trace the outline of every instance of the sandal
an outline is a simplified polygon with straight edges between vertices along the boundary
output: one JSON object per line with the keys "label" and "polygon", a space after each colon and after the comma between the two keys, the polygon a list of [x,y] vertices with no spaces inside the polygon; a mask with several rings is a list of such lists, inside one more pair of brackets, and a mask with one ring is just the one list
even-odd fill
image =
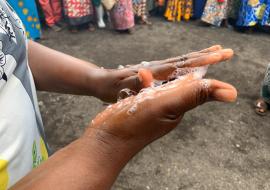
{"label": "sandal", "polygon": [[152,21],[151,23],[148,19],[141,19],[139,22],[139,24],[143,25],[147,25],[151,26],[152,25]]}
{"label": "sandal", "polygon": [[255,103],[255,111],[258,115],[263,116],[265,116],[268,109],[267,103],[263,100],[262,99],[258,99]]}

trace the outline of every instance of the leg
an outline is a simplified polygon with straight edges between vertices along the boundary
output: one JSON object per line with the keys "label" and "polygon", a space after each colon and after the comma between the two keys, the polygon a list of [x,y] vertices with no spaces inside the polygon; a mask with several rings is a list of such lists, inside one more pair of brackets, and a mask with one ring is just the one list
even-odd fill
{"label": "leg", "polygon": [[41,6],[45,16],[45,18],[47,25],[51,27],[51,26],[55,25],[55,22],[53,10],[52,8],[49,0],[39,0],[39,2]]}
{"label": "leg", "polygon": [[104,14],[104,10],[102,5],[101,4],[98,6],[96,6],[97,20],[97,24],[99,28],[105,28],[106,26],[103,19]]}
{"label": "leg", "polygon": [[262,82],[261,92],[260,96],[262,97],[256,101],[255,106],[255,112],[260,115],[265,115],[267,110],[268,110],[268,104],[270,101],[270,64],[269,64],[266,71],[263,83]]}
{"label": "leg", "polygon": [[52,9],[53,11],[55,22],[59,22],[62,18],[62,8],[60,0],[50,0]]}
{"label": "leg", "polygon": [[141,19],[143,23],[144,24],[151,25],[151,21],[150,23],[148,20],[147,5],[146,2],[147,4],[146,0],[142,0],[141,3],[140,7],[141,5]]}

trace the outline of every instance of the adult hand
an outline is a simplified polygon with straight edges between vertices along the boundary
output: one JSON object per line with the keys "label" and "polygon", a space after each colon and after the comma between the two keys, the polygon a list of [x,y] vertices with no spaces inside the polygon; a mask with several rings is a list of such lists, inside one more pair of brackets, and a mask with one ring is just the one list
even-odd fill
{"label": "adult hand", "polygon": [[222,49],[222,46],[216,45],[209,48],[196,52],[190,53],[186,55],[176,57],[158,61],[144,62],[140,64],[136,65],[129,65],[123,68],[116,70],[104,70],[104,74],[100,75],[100,80],[103,82],[98,90],[98,96],[101,100],[109,102],[113,102],[117,100],[117,96],[120,90],[127,88],[135,92],[139,92],[143,88],[148,87],[148,83],[143,82],[142,78],[138,75],[138,71],[143,68],[151,71],[155,80],[169,80],[175,70],[179,68],[187,68],[204,66],[218,63],[227,60],[231,58],[233,54],[232,50],[228,49]]}
{"label": "adult hand", "polygon": [[210,101],[233,102],[237,96],[237,90],[231,85],[220,81],[208,79],[197,79],[196,74],[192,73],[186,75],[180,79],[177,79],[160,86],[143,90],[138,95],[129,97],[109,107],[95,118],[86,132],[86,137],[95,138],[108,145],[110,150],[121,153],[126,161],[127,161],[142,148],[156,139],[166,134],[177,126],[186,112],[206,102]]}
{"label": "adult hand", "polygon": [[[110,189],[117,176],[126,163],[139,151],[148,144],[166,134],[177,126],[186,112],[208,101],[216,101],[231,102],[235,100],[237,95],[236,89],[231,85],[216,80],[204,79],[199,79],[197,71],[189,68],[217,63],[220,60],[224,60],[232,56],[232,50],[220,50],[220,53],[211,53],[207,57],[201,56],[198,59],[194,58],[189,58],[184,62],[172,60],[178,69],[175,75],[168,74],[173,77],[165,84],[154,87],[150,87],[141,91],[135,96],[131,96],[122,100],[115,104],[110,106],[93,120],[82,137],[72,143],[56,153],[40,166],[31,172],[14,186],[13,189],[56,189],[54,188],[67,190],[72,189],[92,189],[99,190]],[[138,69],[138,74],[142,86],[148,86],[152,81],[151,72],[154,72],[156,67],[162,68],[164,65],[172,63],[167,60],[165,64],[161,62],[152,62],[155,67],[150,67],[152,71],[145,70],[141,70],[140,66],[129,66]],[[202,53],[192,53],[189,57],[200,54]],[[190,63],[183,66],[186,62]],[[189,61],[193,59],[198,61]],[[164,70],[156,69],[163,72]]]}

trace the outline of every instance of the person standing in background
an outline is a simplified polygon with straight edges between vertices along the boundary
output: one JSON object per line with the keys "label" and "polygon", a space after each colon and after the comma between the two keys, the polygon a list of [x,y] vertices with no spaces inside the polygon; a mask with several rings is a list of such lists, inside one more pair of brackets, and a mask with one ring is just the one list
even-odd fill
{"label": "person standing in background", "polygon": [[106,26],[106,25],[103,18],[104,16],[104,11],[103,4],[102,6],[101,0],[92,0],[93,5],[95,6],[97,21],[97,26],[100,28],[105,28]]}
{"label": "person standing in background", "polygon": [[228,17],[228,13],[231,1],[232,0],[207,0],[204,10],[201,20],[206,23],[212,25],[220,27],[224,20],[226,26],[228,23],[227,21]]}
{"label": "person standing in background", "polygon": [[241,2],[238,20],[237,22],[237,26],[250,28],[258,24],[263,27],[269,27],[270,25],[270,0],[242,0]]}
{"label": "person standing in background", "polygon": [[206,2],[206,0],[194,0],[193,5],[193,11],[194,9],[193,13],[194,11],[193,17],[196,19],[200,19],[203,13]]}
{"label": "person standing in background", "polygon": [[39,2],[44,13],[46,23],[50,28],[56,32],[57,32],[61,31],[63,26],[61,22],[60,22],[62,18],[62,9],[60,0],[39,0]]}
{"label": "person standing in background", "polygon": [[239,9],[240,11],[241,0],[235,0],[231,1],[228,13],[228,18],[230,18],[236,20],[238,19]]}
{"label": "person standing in background", "polygon": [[264,116],[269,109],[270,101],[270,64],[268,64],[265,74],[264,80],[263,80],[260,93],[260,97],[255,103],[255,112],[259,115]]}
{"label": "person standing in background", "polygon": [[166,12],[165,10],[165,15],[164,15],[168,21],[176,21],[180,22],[182,18],[187,21],[191,18],[192,14],[192,10],[193,2],[192,0],[168,0],[167,5]]}
{"label": "person standing in background", "polygon": [[112,24],[113,28],[118,31],[121,32],[133,33],[132,27],[133,28],[135,24],[134,17],[132,2],[132,0],[118,0],[115,5],[110,12],[110,17]]}
{"label": "person standing in background", "polygon": [[149,25],[153,24],[148,20],[148,13],[147,4],[147,0],[133,0],[133,9],[135,16],[139,17],[140,18],[140,22],[138,23],[143,24]]}
{"label": "person standing in background", "polygon": [[95,28],[93,24],[94,17],[94,13],[92,1],[90,0],[83,0],[79,1],[73,0],[65,0],[63,1],[64,5],[65,15],[67,16],[68,22],[70,29],[71,32],[74,33],[78,32],[79,27],[83,25],[87,25],[88,26],[88,30],[91,32],[95,31]]}
{"label": "person standing in background", "polygon": [[27,38],[35,40],[41,38],[41,27],[40,23],[37,9],[36,4],[34,0],[28,0],[26,4],[25,0],[8,0],[8,2],[12,7],[18,15],[22,21],[24,25],[26,32],[26,34]]}

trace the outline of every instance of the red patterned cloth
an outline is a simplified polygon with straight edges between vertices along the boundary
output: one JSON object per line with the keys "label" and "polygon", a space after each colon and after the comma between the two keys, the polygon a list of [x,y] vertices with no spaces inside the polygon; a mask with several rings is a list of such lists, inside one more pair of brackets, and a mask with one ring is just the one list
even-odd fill
{"label": "red patterned cloth", "polygon": [[114,7],[111,11],[111,20],[113,25],[116,30],[124,30],[129,29],[133,27],[135,23],[134,22],[134,15],[133,11],[132,0],[118,0]]}
{"label": "red patterned cloth", "polygon": [[91,0],[64,0],[64,2],[65,14],[69,17],[81,17],[85,16],[90,15],[93,13],[93,9],[92,5]]}
{"label": "red patterned cloth", "polygon": [[43,12],[44,13],[46,22],[48,26],[51,26],[55,24],[59,21],[61,20],[62,14],[61,1],[59,0],[39,0],[39,2],[42,8]]}

